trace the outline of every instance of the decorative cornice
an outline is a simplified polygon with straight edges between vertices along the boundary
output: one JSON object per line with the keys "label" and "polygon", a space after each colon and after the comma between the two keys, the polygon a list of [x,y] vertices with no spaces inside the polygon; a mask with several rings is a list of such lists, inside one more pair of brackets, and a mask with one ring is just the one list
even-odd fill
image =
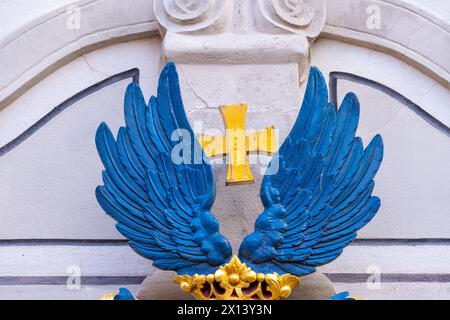
{"label": "decorative cornice", "polygon": [[386,53],[397,58],[419,70],[435,80],[445,87],[449,87],[450,77],[450,63],[445,46],[450,42],[450,24],[443,19],[442,15],[436,14],[443,8],[450,7],[450,5],[443,2],[436,3],[432,1],[418,4],[407,0],[376,0],[369,2],[376,7],[379,13],[380,25],[376,28],[367,28],[367,20],[371,14],[367,12],[368,6],[366,2],[354,0],[326,0],[327,12],[326,24],[320,37],[349,43]]}
{"label": "decorative cornice", "polygon": [[[68,6],[65,2],[56,8],[49,5],[39,4],[40,12],[46,13],[31,16],[17,27],[0,33],[0,60],[2,64],[0,75],[0,110],[10,104],[32,86],[55,70],[85,53],[114,43],[145,37],[158,33],[158,24],[154,20],[151,0],[135,0],[128,8],[127,14],[119,14],[126,4],[120,0],[101,1],[97,0],[74,0],[79,6],[83,17],[82,21],[95,23],[87,23],[79,30],[70,30],[66,27]],[[359,14],[349,9],[356,8],[362,10],[362,18],[366,20],[365,8],[356,0],[327,0],[327,23],[319,36],[351,43],[386,53],[401,59],[434,79],[444,86],[448,86],[450,80],[448,60],[443,49],[449,37],[448,25],[440,15],[436,15],[437,9],[431,10],[433,3],[417,5],[405,0],[393,0],[377,1],[382,11],[390,13],[383,16],[383,28],[393,32],[384,32],[366,29],[365,24],[357,21]],[[230,62],[229,56],[235,52],[235,48],[231,46],[220,37],[208,37],[212,31],[225,30],[230,40],[245,44],[252,41],[241,56],[235,55],[241,63],[252,63],[262,59],[264,63],[290,62],[297,61],[301,47],[307,44],[307,39],[315,36],[314,20],[308,27],[296,26],[285,21],[276,12],[273,6],[273,0],[250,0],[251,9],[255,16],[254,21],[265,28],[258,29],[259,37],[253,37],[254,29],[246,36],[236,37],[236,33],[232,33],[231,16],[234,3],[242,2],[247,0],[220,0],[225,4],[218,20],[213,19],[213,10],[209,10],[207,15],[200,15],[207,30],[201,28],[198,19],[186,20],[180,25],[184,28],[191,23],[190,35],[205,35],[205,41],[217,43],[210,48],[216,48],[218,53],[210,56],[207,51],[202,53],[197,60],[206,58],[208,63],[212,61]],[[395,33],[400,28],[394,28],[400,21],[405,25],[404,30],[414,29],[421,25],[421,35],[417,32],[408,37]],[[36,39],[41,39],[43,34],[48,40],[38,51],[30,49]],[[272,40],[272,47],[269,54],[261,54],[261,48]],[[198,39],[196,46],[192,51],[202,49],[202,39]],[[427,37],[427,42],[419,41],[422,34],[430,34],[434,37]],[[265,17],[261,8],[262,2],[269,10]],[[20,7],[15,10],[10,10],[9,15],[20,14]],[[95,19],[99,12],[108,19]],[[159,18],[159,27],[165,28],[163,19]],[[186,61],[196,61],[190,59],[189,55],[182,55]],[[176,35],[186,35],[188,28]],[[217,54],[224,50],[230,51],[221,56]],[[178,20],[171,18],[171,22],[176,26]],[[300,33],[299,37],[293,38],[293,32]],[[5,10],[6,4],[1,4],[0,10]],[[290,30],[275,25],[277,22]],[[28,49],[23,47],[22,43],[27,43]],[[251,45],[257,45],[256,49],[252,49]],[[191,0],[194,4],[200,0]],[[315,13],[315,17],[320,17],[319,13]],[[308,37],[301,37],[302,32]],[[276,34],[284,31],[283,35]]]}

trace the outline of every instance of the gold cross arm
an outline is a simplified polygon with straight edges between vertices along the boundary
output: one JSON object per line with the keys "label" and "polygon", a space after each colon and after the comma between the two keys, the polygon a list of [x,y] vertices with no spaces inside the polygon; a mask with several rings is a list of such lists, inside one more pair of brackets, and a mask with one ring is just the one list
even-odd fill
{"label": "gold cross arm", "polygon": [[247,108],[247,104],[233,104],[219,107],[225,123],[226,132],[225,136],[217,136],[199,135],[198,138],[205,152],[208,157],[227,157],[228,168],[227,173],[227,185],[253,183],[254,179],[250,169],[248,158],[248,154],[253,153],[260,153],[273,154],[277,148],[276,141],[275,128],[271,127],[254,132],[246,133],[245,129]]}

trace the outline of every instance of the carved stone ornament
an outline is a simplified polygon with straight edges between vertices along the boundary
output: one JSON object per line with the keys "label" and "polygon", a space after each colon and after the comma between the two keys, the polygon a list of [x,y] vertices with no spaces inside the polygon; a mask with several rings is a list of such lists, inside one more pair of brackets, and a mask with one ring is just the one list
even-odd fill
{"label": "carved stone ornament", "polygon": [[[137,253],[153,261],[154,266],[163,270],[175,271],[178,275],[174,280],[183,290],[201,299],[254,299],[269,300],[287,298],[299,282],[298,278],[315,272],[317,267],[335,260],[356,237],[357,231],[371,221],[381,205],[380,199],[372,194],[375,176],[383,158],[383,141],[377,134],[364,150],[360,137],[355,137],[359,119],[359,103],[355,94],[348,93],[338,111],[329,101],[324,77],[317,68],[311,68],[303,104],[297,119],[289,135],[271,160],[261,185],[260,195],[264,210],[256,220],[254,231],[243,239],[237,254],[233,256],[231,245],[219,229],[219,223],[211,211],[215,200],[216,187],[212,167],[187,118],[182,99],[175,64],[170,61],[161,73],[157,93],[147,104],[137,83],[130,84],[125,95],[125,126],[120,129],[116,139],[105,123],[101,124],[96,135],[96,145],[105,169],[102,174],[104,184],[96,189],[96,198],[103,209],[118,222],[117,228]],[[131,299],[130,295],[124,290],[117,299]],[[242,108],[232,107],[224,112],[244,112]],[[111,294],[104,299],[117,298]]]}
{"label": "carved stone ornament", "polygon": [[155,17],[160,25],[164,41],[163,54],[167,60],[173,60],[179,63],[228,64],[263,63],[291,63],[295,62],[299,64],[300,78],[304,79],[309,67],[310,40],[318,36],[324,26],[326,13],[325,0],[154,0]]}
{"label": "carved stone ornament", "polygon": [[205,29],[213,25],[220,23],[228,1],[226,0],[154,0],[154,12],[158,21],[162,27],[173,32],[191,32]]}
{"label": "carved stone ornament", "polygon": [[317,37],[321,31],[325,22],[326,16],[326,7],[325,0],[258,0],[259,7],[264,17],[274,25],[280,28],[291,32],[305,35],[310,38]]}
{"label": "carved stone ornament", "polygon": [[305,35],[309,37],[316,37],[320,32],[325,22],[326,14],[326,7],[325,0],[242,0],[238,1],[224,0],[154,0],[154,7],[155,16],[162,27],[171,32],[191,32],[205,29],[218,24],[224,18],[228,18],[228,13],[234,9],[246,14],[251,14],[247,10],[255,12],[259,10],[267,21],[277,27],[291,32]]}

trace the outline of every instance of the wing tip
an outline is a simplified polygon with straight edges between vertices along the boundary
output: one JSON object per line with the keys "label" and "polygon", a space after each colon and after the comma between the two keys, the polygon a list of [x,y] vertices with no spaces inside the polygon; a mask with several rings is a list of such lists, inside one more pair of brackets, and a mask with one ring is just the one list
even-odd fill
{"label": "wing tip", "polygon": [[97,130],[97,132],[100,131],[104,130],[108,130],[109,128],[106,122],[104,121],[102,121],[99,126]]}
{"label": "wing tip", "polygon": [[369,147],[373,148],[375,152],[380,152],[381,161],[383,159],[384,155],[384,142],[382,137],[380,134],[376,134],[370,143],[368,147],[369,149]]}
{"label": "wing tip", "polygon": [[95,196],[100,206],[106,214],[112,217],[113,217],[112,211],[108,210],[109,206],[107,203],[107,195],[106,197],[104,190],[107,188],[103,185],[100,185],[96,187],[95,192]]}
{"label": "wing tip", "polygon": [[382,148],[384,148],[384,142],[382,137],[381,134],[376,134],[373,139],[374,142]]}
{"label": "wing tip", "polygon": [[126,134],[127,136],[127,131],[126,127],[120,127],[118,131],[118,139],[120,138],[122,141],[125,140]]}
{"label": "wing tip", "polygon": [[167,77],[171,77],[178,78],[177,68],[175,63],[172,59],[165,64],[165,65],[161,73],[160,81],[164,80]]}
{"label": "wing tip", "polygon": [[98,202],[100,203],[100,201],[103,196],[102,191],[102,187],[104,186],[100,185],[96,187],[95,191],[95,195]]}
{"label": "wing tip", "polygon": [[311,83],[311,84],[316,83],[317,80],[320,84],[321,84],[326,87],[326,84],[325,79],[323,74],[319,68],[315,66],[311,66],[310,69],[309,73],[308,84]]}
{"label": "wing tip", "polygon": [[[315,105],[319,104],[321,108],[326,106],[328,102],[328,88],[323,74],[318,67],[310,67],[308,79],[300,113],[307,112],[311,111]],[[300,114],[299,115],[298,119],[300,118]]]}
{"label": "wing tip", "polygon": [[145,106],[145,101],[143,93],[141,88],[139,84],[135,82],[131,82],[127,87],[126,89],[125,96],[124,101],[125,99],[125,112],[128,108],[128,107],[136,105],[140,105],[142,102]]}
{"label": "wing tip", "polygon": [[310,69],[310,76],[323,75],[319,68],[316,66],[311,66]]}
{"label": "wing tip", "polygon": [[376,196],[372,196],[373,201],[372,199],[373,203],[374,201],[374,206],[378,208],[374,211],[378,211],[381,206],[381,201],[380,197]]}
{"label": "wing tip", "polygon": [[126,94],[130,94],[128,93],[136,91],[141,91],[140,85],[139,84],[135,82],[131,82],[130,85],[129,83],[126,89]]}
{"label": "wing tip", "polygon": [[348,92],[345,96],[341,104],[341,106],[340,110],[342,110],[342,112],[346,111],[346,110],[352,114],[356,115],[359,120],[360,110],[360,102],[358,96],[353,92]]}
{"label": "wing tip", "polygon": [[106,137],[106,139],[113,136],[111,130],[107,124],[106,122],[102,122],[97,129],[95,137],[97,148],[99,148],[100,144],[104,142]]}
{"label": "wing tip", "polygon": [[171,70],[169,69],[175,69],[176,71],[176,65],[174,61],[173,60],[169,60],[165,65],[165,69]]}
{"label": "wing tip", "polygon": [[347,93],[344,99],[344,100],[347,99],[351,100],[353,102],[358,104],[359,106],[359,99],[356,93],[351,91]]}

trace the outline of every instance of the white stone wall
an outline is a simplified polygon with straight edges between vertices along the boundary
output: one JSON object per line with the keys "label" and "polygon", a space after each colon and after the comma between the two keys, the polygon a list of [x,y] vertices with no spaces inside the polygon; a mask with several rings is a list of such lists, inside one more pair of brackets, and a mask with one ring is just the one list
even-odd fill
{"label": "white stone wall", "polygon": [[[124,88],[131,81],[129,77],[98,90],[73,104],[44,124],[41,120],[62,102],[107,78],[136,67],[140,72],[140,83],[146,97],[155,93],[158,74],[163,64],[163,56],[172,55],[180,59],[179,68],[182,90],[189,118],[194,123],[202,119],[203,129],[224,128],[217,107],[223,103],[249,102],[248,128],[257,129],[274,125],[281,130],[281,139],[285,137],[297,115],[305,85],[302,81],[306,62],[280,58],[276,49],[269,52],[270,59],[256,51],[242,57],[222,60],[219,64],[203,64],[201,60],[169,50],[159,34],[150,0],[128,1],[41,1],[36,7],[28,1],[14,0],[0,3],[0,186],[0,279],[2,287],[0,298],[96,298],[120,286],[127,286],[136,291],[142,278],[154,271],[150,263],[134,253],[114,228],[114,222],[102,212],[94,197],[94,189],[101,181],[101,164],[95,150],[94,133],[100,121],[107,121],[115,132],[123,122],[122,108]],[[327,78],[332,71],[355,75],[376,83],[378,87],[343,79],[337,80],[337,97],[339,102],[347,91],[357,92],[362,104],[359,133],[366,143],[375,133],[381,133],[385,142],[385,159],[376,181],[376,194],[381,196],[383,205],[374,221],[361,232],[358,240],[337,260],[320,270],[330,275],[338,291],[347,290],[370,299],[450,298],[450,218],[449,214],[450,138],[445,128],[450,126],[449,62],[445,55],[449,49],[449,19],[440,1],[327,1],[327,22],[320,37],[311,47],[311,64],[319,67]],[[214,210],[235,250],[244,235],[250,231],[261,206],[258,194],[261,177],[258,166],[252,168],[256,179],[256,185],[225,188],[225,165],[215,165],[218,192]],[[366,29],[367,8],[375,2],[385,14],[379,30]],[[66,285],[74,266],[78,266],[83,277],[80,290],[71,290]],[[77,5],[82,15],[80,30],[69,30],[66,25],[73,12],[69,5]],[[430,116],[425,116],[398,97],[405,97]],[[305,44],[288,46],[289,52],[301,53]],[[366,280],[377,279],[381,271],[381,286],[367,285]],[[186,46],[188,51],[198,47],[194,36]],[[412,25],[421,26],[424,33],[410,31]],[[388,88],[398,94],[394,97],[381,88]],[[207,51],[207,55],[213,58],[217,51]],[[223,39],[234,39],[227,32]]]}

